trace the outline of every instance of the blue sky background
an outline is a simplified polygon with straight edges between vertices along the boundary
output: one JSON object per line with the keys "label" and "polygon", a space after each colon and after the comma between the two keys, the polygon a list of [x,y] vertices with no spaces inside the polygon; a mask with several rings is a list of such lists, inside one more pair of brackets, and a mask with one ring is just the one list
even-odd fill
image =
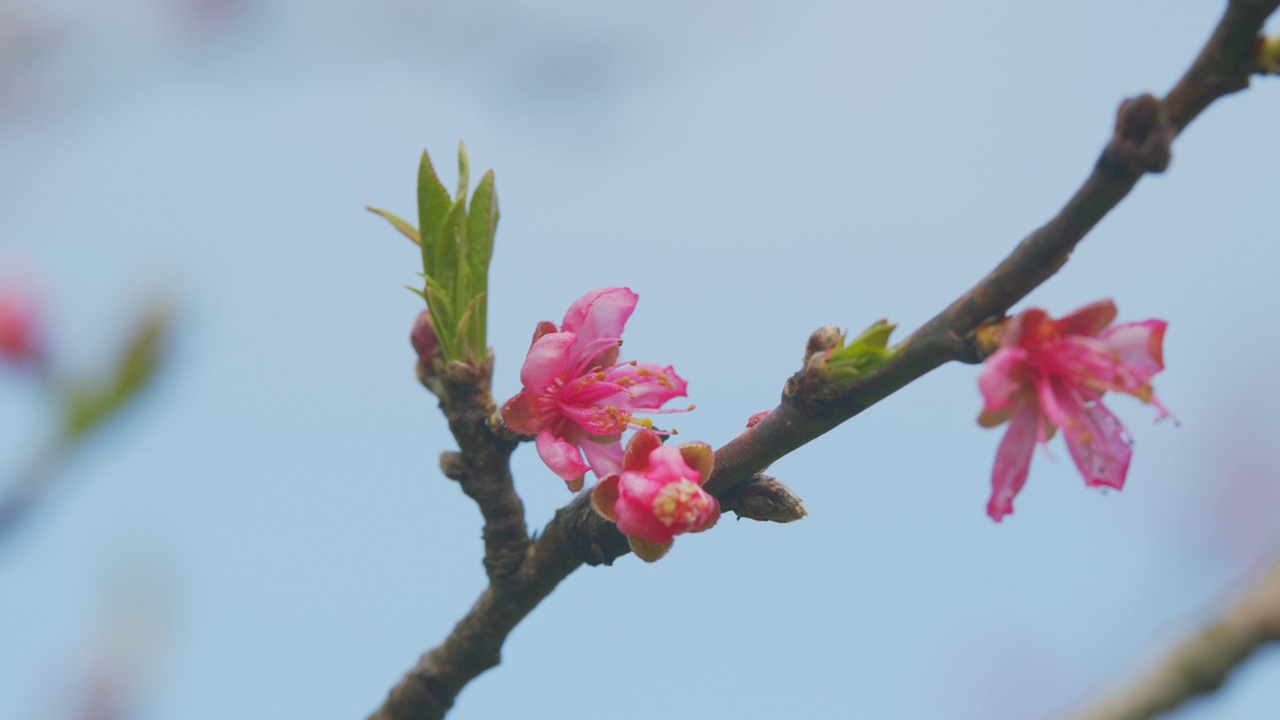
{"label": "blue sky background", "polygon": [[[531,329],[592,288],[627,284],[642,296],[626,334],[629,357],[675,365],[699,409],[676,422],[682,437],[721,444],[776,400],[812,329],[830,323],[857,330],[883,316],[913,329],[965,289],[1073,193],[1103,146],[1122,97],[1169,88],[1200,48],[1221,11],[1221,2],[942,3],[738,2],[143,0],[109,3],[8,0],[0,4],[0,274],[39,277],[60,363],[87,368],[112,351],[135,310],[158,293],[182,308],[173,361],[150,395],[78,456],[38,514],[0,554],[0,718],[72,718],[91,678],[115,673],[133,718],[363,718],[418,655],[441,639],[483,588],[479,512],[436,468],[437,453],[453,447],[433,398],[415,383],[407,334],[417,310],[415,249],[362,207],[372,203],[412,217],[417,156],[425,146],[446,168],[459,138],[471,149],[473,172],[495,167],[503,212],[494,261],[490,321],[500,400],[514,393]],[[1084,488],[1060,440],[1040,454],[1013,516],[996,526],[983,514],[998,433],[977,427],[976,367],[946,366],[773,467],[805,500],[811,517],[787,526],[725,521],[712,533],[684,538],[663,562],[579,570],[510,637],[501,666],[467,687],[451,718],[732,717],[1054,718],[1123,680],[1216,611],[1271,558],[1280,538],[1280,507],[1274,279],[1280,81],[1266,80],[1215,105],[1178,140],[1169,174],[1146,179],[1029,301],[1056,314],[1111,296],[1125,319],[1167,318],[1166,370],[1156,387],[1182,424],[1152,424],[1153,410],[1121,397],[1110,403],[1137,440],[1127,489],[1104,496]],[[1280,654],[1271,649],[1248,664],[1223,692],[1175,717],[1247,720],[1280,707]],[[12,376],[0,378],[0,470],[15,471],[44,435],[37,395]],[[528,446],[516,453],[517,484],[536,527],[570,497]]]}

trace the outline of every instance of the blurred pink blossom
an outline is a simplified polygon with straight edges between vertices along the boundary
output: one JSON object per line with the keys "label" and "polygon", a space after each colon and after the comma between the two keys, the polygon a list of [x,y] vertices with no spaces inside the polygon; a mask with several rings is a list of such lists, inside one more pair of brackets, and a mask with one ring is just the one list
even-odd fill
{"label": "blurred pink blossom", "polygon": [[996,332],[999,348],[987,358],[978,382],[986,403],[978,421],[987,428],[1011,421],[998,450],[992,478],[992,494],[986,511],[997,522],[1013,511],[1012,501],[1026,481],[1034,445],[1046,442],[1061,427],[1070,453],[1087,486],[1122,489],[1132,453],[1127,431],[1101,401],[1106,390],[1128,394],[1155,405],[1162,418],[1169,414],[1156,398],[1149,381],[1163,369],[1162,344],[1167,323],[1158,319],[1112,326],[1117,310],[1110,300],[1088,305],[1055,322],[1041,309],[1029,309],[1008,320]]}
{"label": "blurred pink blossom", "polygon": [[0,359],[11,363],[23,365],[32,363],[38,360],[41,354],[39,335],[38,304],[33,296],[12,286],[0,286]]}

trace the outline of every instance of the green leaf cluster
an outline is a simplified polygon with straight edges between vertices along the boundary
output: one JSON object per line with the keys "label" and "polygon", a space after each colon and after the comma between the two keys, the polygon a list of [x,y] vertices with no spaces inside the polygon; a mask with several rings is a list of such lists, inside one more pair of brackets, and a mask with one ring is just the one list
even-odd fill
{"label": "green leaf cluster", "polygon": [[874,323],[853,340],[834,350],[827,359],[824,368],[824,374],[834,380],[849,380],[864,376],[878,368],[894,356],[898,349],[888,347],[889,336],[898,326],[882,319]]}
{"label": "green leaf cluster", "polygon": [[486,171],[472,194],[468,208],[469,163],[464,144],[460,143],[458,157],[458,183],[456,192],[452,197],[441,182],[427,152],[423,153],[419,169],[417,193],[419,223],[418,228],[388,212],[374,207],[369,210],[387,219],[393,226],[421,249],[425,285],[420,294],[424,297],[445,359],[481,363],[486,356],[488,273],[499,215],[493,170]]}

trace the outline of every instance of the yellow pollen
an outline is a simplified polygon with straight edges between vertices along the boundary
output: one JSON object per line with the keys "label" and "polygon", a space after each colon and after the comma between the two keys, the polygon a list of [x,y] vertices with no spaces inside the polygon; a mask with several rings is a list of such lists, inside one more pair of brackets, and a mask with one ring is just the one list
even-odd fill
{"label": "yellow pollen", "polygon": [[684,525],[690,524],[706,509],[707,501],[705,497],[698,493],[699,486],[685,477],[667,485],[658,492],[653,501],[653,509],[656,518],[665,525],[669,527],[677,523]]}
{"label": "yellow pollen", "polygon": [[632,414],[610,405],[611,406],[594,406],[589,417],[590,421],[601,429],[619,433],[632,423]]}

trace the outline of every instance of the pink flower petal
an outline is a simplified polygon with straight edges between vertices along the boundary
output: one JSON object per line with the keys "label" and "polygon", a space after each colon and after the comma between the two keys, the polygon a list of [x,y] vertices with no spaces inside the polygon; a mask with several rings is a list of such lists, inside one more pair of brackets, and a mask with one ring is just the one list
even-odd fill
{"label": "pink flower petal", "polygon": [[623,495],[615,505],[614,510],[618,530],[629,537],[637,537],[647,542],[656,543],[670,542],[674,536],[671,532],[654,514],[650,503],[644,503],[634,497]]}
{"label": "pink flower petal", "polygon": [[701,482],[701,474],[687,465],[678,447],[664,446],[653,449],[649,456],[649,467],[646,476],[661,483],[668,483],[685,479],[695,482]]}
{"label": "pink flower petal", "polygon": [[537,413],[535,396],[528,391],[522,391],[504,405],[501,412],[503,420],[507,427],[514,432],[526,435],[535,435],[541,430],[541,422]]}
{"label": "pink flower petal", "polygon": [[609,371],[609,380],[626,388],[629,397],[624,407],[636,409],[657,409],[672,398],[687,396],[687,382],[676,374],[671,366],[664,367],[650,363],[639,363],[632,365],[621,365]]}
{"label": "pink flower petal", "polygon": [[1090,304],[1078,309],[1057,321],[1055,327],[1061,335],[1081,335],[1091,337],[1096,337],[1109,325],[1114,321],[1117,315],[1117,310],[1113,302],[1109,299]]}
{"label": "pink flower petal", "polygon": [[1092,487],[1109,487],[1118,490],[1123,488],[1131,458],[1132,451],[1126,430],[1116,417],[1098,401],[1088,401],[1081,404],[1078,411],[1072,415],[1062,429],[1069,451],[1087,486]]}
{"label": "pink flower petal", "polygon": [[581,347],[602,338],[617,338],[622,335],[624,328],[638,301],[638,296],[628,288],[603,288],[588,293],[574,303],[567,312],[561,327],[562,331],[574,332],[578,337],[578,345],[574,348],[577,352]]}
{"label": "pink flower petal", "polygon": [[1101,335],[1101,339],[1112,353],[1126,366],[1144,381],[1164,369],[1163,354],[1163,340],[1168,323],[1160,320],[1149,320],[1144,322],[1121,324],[1108,329]]}
{"label": "pink flower petal", "polygon": [[609,440],[602,443],[599,438],[586,437],[581,444],[582,450],[585,454],[590,467],[597,477],[602,477],[611,473],[620,473],[623,469],[623,450],[620,440],[616,436]]}
{"label": "pink flower petal", "polygon": [[993,413],[1012,405],[1017,396],[1025,392],[1027,376],[1028,351],[1020,347],[1005,347],[996,351],[985,360],[983,369],[979,377],[979,386],[984,398],[984,413]]}
{"label": "pink flower petal", "polygon": [[562,403],[558,407],[559,414],[584,430],[587,435],[598,436],[611,436],[620,434],[631,426],[632,417],[631,413],[612,405],[599,406]]}
{"label": "pink flower petal", "polygon": [[38,309],[34,296],[14,288],[0,287],[0,360],[21,364],[32,362],[40,356]]}
{"label": "pink flower petal", "polygon": [[531,347],[521,368],[521,380],[526,390],[537,393],[543,391],[558,378],[566,374],[570,368],[570,356],[569,349],[577,338],[572,332],[548,333],[538,338]]}
{"label": "pink flower petal", "polygon": [[998,448],[992,478],[992,492],[987,508],[987,514],[998,523],[1007,515],[1013,513],[1013,500],[1023,487],[1028,477],[1030,464],[1038,433],[1038,413],[1034,403],[1023,403],[1014,415],[1006,433]]}
{"label": "pink flower petal", "polygon": [[538,455],[549,468],[569,485],[570,490],[576,491],[582,489],[584,473],[590,468],[582,461],[582,455],[577,446],[544,430],[538,434],[535,444]]}
{"label": "pink flower petal", "polygon": [[1043,310],[1036,308],[1031,308],[1020,313],[1008,321],[1005,330],[1003,342],[1003,346],[1034,345],[1043,334],[1043,326],[1051,320]]}

